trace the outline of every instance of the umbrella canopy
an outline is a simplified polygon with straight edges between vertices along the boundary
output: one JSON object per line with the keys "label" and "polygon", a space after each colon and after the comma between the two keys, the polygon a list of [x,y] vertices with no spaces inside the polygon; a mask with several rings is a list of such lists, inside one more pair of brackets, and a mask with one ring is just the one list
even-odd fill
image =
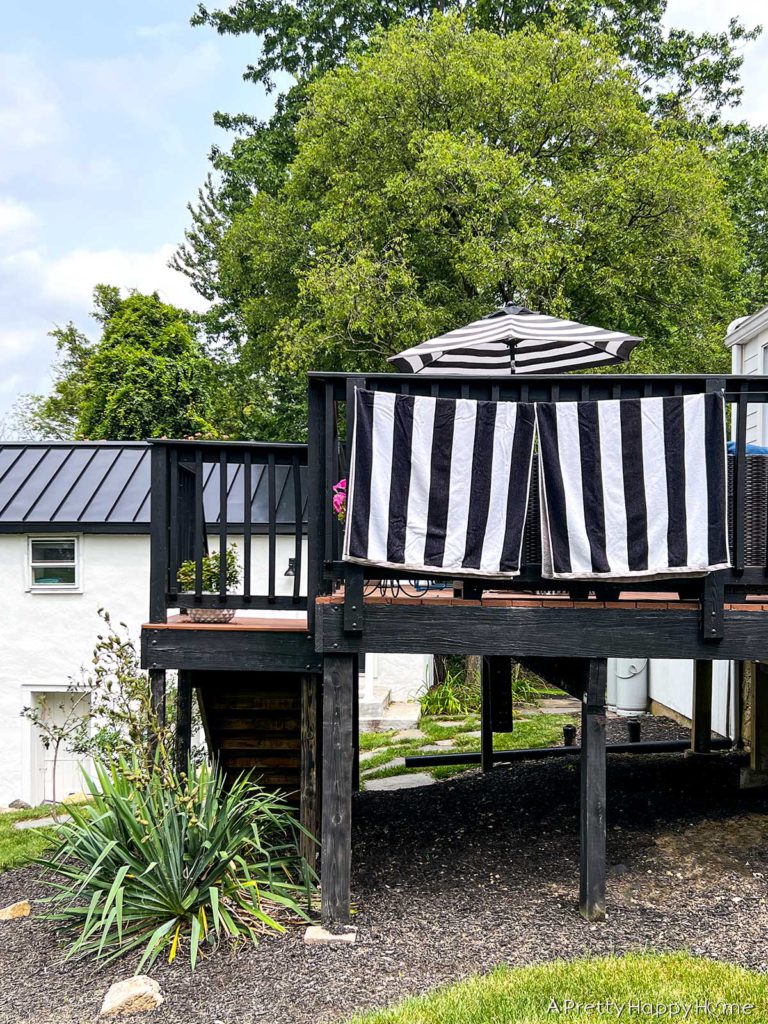
{"label": "umbrella canopy", "polygon": [[481,319],[415,346],[388,359],[398,370],[416,373],[437,373],[454,372],[464,375],[502,375],[536,373],[554,373],[625,362],[641,338],[623,333],[580,324],[576,322],[533,312],[523,307],[507,305]]}

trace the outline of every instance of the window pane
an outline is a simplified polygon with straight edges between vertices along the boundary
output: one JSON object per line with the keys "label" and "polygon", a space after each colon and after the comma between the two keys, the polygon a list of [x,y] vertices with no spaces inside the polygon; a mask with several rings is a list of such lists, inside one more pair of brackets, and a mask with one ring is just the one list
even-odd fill
{"label": "window pane", "polygon": [[35,586],[75,585],[75,566],[50,566],[38,566],[33,568],[33,582]]}
{"label": "window pane", "polygon": [[66,562],[75,560],[75,540],[33,540],[31,545],[32,551],[32,562]]}

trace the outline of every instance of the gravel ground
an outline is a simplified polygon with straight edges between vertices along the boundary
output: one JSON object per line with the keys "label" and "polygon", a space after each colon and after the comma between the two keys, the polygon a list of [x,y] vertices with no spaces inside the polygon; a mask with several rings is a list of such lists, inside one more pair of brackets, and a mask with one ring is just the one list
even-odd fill
{"label": "gravel ground", "polygon": [[[202,962],[192,978],[180,963],[155,969],[167,1002],[151,1019],[154,1024],[247,1024],[251,1022],[306,1024],[344,1020],[356,1010],[391,1002],[505,961],[513,964],[644,948],[688,950],[768,970],[766,879],[768,875],[768,796],[738,791],[738,757],[730,755],[701,759],[657,755],[609,757],[608,921],[590,926],[578,917],[577,763],[568,759],[523,763],[498,768],[486,778],[475,772],[429,787],[395,793],[365,793],[355,797],[353,894],[357,909],[358,943],[346,948],[306,948],[299,928],[286,938],[267,939],[257,948],[215,955]],[[33,918],[0,926],[0,1022],[51,1024],[96,1021],[102,995],[112,981],[131,972],[130,963],[98,973],[76,965],[58,966],[54,935],[47,924]],[[39,893],[33,868],[0,874],[0,905]],[[674,723],[651,719],[644,728],[644,738],[684,736]],[[609,721],[609,740],[625,737],[623,723]]]}

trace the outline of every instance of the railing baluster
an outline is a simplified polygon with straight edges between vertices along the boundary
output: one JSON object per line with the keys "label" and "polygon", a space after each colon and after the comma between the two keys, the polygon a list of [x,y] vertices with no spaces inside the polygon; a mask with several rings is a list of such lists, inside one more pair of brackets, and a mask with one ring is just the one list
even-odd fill
{"label": "railing baluster", "polygon": [[295,539],[294,550],[294,570],[293,597],[294,601],[298,601],[301,591],[302,556],[303,552],[303,498],[301,482],[301,471],[299,457],[296,453],[292,457],[292,472],[294,495],[294,516],[295,522],[294,535]]}
{"label": "railing baluster", "polygon": [[736,571],[744,570],[745,552],[745,512],[746,490],[746,434],[748,403],[747,384],[742,384],[736,402],[737,407],[736,424],[734,479],[733,491],[734,495],[733,532],[734,541],[733,566]]}
{"label": "railing baluster", "polygon": [[275,453],[269,452],[267,465],[268,471],[268,601],[274,602],[276,594],[276,496]]}
{"label": "railing baluster", "polygon": [[179,478],[178,455],[176,448],[170,448],[170,482],[169,505],[169,563],[170,569],[169,590],[177,590],[177,575],[180,563],[179,556],[179,531],[181,519],[179,513]]}
{"label": "railing baluster", "polygon": [[246,600],[250,600],[251,594],[252,533],[252,452],[248,450],[244,453],[243,462],[243,585],[243,595]]}
{"label": "railing baluster", "polygon": [[194,550],[195,572],[195,596],[199,599],[202,595],[202,561],[204,553],[204,517],[203,484],[203,453],[199,447],[195,453],[195,491],[194,524]]}
{"label": "railing baluster", "polygon": [[227,557],[228,531],[228,494],[227,461],[226,450],[222,449],[219,456],[219,563],[220,567],[219,578],[219,597],[222,602],[227,598]]}
{"label": "railing baluster", "polygon": [[335,560],[337,548],[336,534],[337,530],[336,521],[331,513],[333,486],[336,482],[337,464],[336,437],[334,428],[335,424],[335,407],[333,391],[333,383],[327,381],[324,388],[324,414],[323,418],[324,432],[324,447],[325,467],[322,498],[325,511],[324,515],[325,525],[325,542],[324,551],[326,559]]}
{"label": "railing baluster", "polygon": [[151,493],[150,618],[151,622],[167,622],[167,599],[169,568],[168,560],[169,556],[168,542],[169,526],[169,519],[167,463],[168,453],[165,445],[158,444],[151,447]]}

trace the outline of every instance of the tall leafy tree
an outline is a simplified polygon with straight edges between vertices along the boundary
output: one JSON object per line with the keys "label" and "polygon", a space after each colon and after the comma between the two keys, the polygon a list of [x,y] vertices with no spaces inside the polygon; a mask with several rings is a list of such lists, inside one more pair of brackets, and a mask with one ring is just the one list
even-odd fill
{"label": "tall leafy tree", "polygon": [[211,436],[217,435],[210,418],[215,408],[214,369],[202,351],[191,314],[160,301],[158,294],[145,295],[134,292],[123,298],[115,287],[99,286],[95,289],[93,315],[101,327],[101,337],[92,342],[71,324],[54,331],[60,356],[52,393],[36,400],[27,417],[39,436],[59,438],[135,440],[153,436],[185,436],[198,432]]}
{"label": "tall leafy tree", "polygon": [[[741,309],[738,282],[741,255],[716,170],[697,144],[664,134],[649,116],[635,80],[606,35],[557,24],[498,36],[451,16],[407,23],[376,36],[366,52],[317,81],[297,129],[297,152],[278,194],[258,193],[225,236],[220,255],[220,290],[239,309],[247,338],[242,360],[252,374],[266,374],[286,387],[305,369],[381,369],[388,354],[481,315],[503,300],[645,335],[635,366],[641,369],[695,371],[723,365],[723,327]],[[286,416],[280,395],[273,403]]]}
{"label": "tall leafy tree", "polygon": [[[741,93],[739,81],[743,43],[760,32],[733,19],[723,31],[699,33],[664,26],[667,0],[641,0],[637,4],[618,0],[509,0],[497,4],[482,0],[350,0],[239,0],[226,6],[199,3],[191,23],[212,26],[221,34],[253,34],[260,42],[259,58],[245,70],[245,78],[272,89],[277,76],[288,72],[297,83],[278,99],[275,115],[266,123],[247,115],[215,114],[215,123],[236,135],[229,151],[215,146],[210,157],[217,176],[215,185],[209,180],[190,209],[192,223],[174,261],[177,268],[187,274],[202,294],[218,295],[218,253],[222,234],[233,215],[247,206],[254,191],[273,195],[282,187],[287,169],[295,154],[295,127],[308,94],[307,86],[318,76],[342,63],[350,50],[364,48],[376,27],[389,28],[412,16],[423,21],[433,12],[461,11],[470,26],[506,35],[527,27],[543,27],[554,17],[579,30],[593,23],[613,40],[614,47],[636,74],[644,102],[660,117],[675,119],[684,135],[694,122],[698,134],[717,121],[722,108],[738,103]],[[221,300],[210,317],[212,329],[226,337],[236,338],[237,309]]]}

